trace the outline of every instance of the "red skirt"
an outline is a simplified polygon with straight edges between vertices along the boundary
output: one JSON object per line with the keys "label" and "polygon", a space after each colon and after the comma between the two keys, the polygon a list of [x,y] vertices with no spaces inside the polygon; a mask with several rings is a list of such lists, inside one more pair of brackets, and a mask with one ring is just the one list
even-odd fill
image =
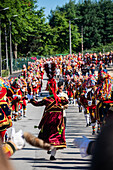
{"label": "red skirt", "polygon": [[58,149],[66,148],[65,131],[65,126],[63,122],[63,116],[62,112],[58,111],[60,112],[46,112],[46,115],[44,117],[42,128],[40,132],[38,137],[46,142],[51,144],[52,145],[53,145]]}

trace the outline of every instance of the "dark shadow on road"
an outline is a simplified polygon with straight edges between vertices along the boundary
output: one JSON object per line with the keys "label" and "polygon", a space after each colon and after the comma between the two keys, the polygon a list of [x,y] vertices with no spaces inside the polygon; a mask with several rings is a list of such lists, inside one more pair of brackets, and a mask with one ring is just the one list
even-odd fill
{"label": "dark shadow on road", "polygon": [[60,158],[60,160],[66,161],[70,161],[74,160],[75,161],[91,161],[91,159],[87,159],[83,158],[85,159],[80,158],[82,159],[78,158]]}
{"label": "dark shadow on road", "polygon": [[80,156],[80,152],[62,152],[62,154],[71,154],[69,155],[75,154],[79,154]]}
{"label": "dark shadow on road", "polygon": [[54,170],[57,169],[65,169],[69,170],[73,169],[71,170],[76,169],[82,170],[80,169],[85,170],[87,169],[88,170],[91,168],[89,167],[76,166],[78,167],[74,166],[75,167],[67,167],[63,166],[65,167],[59,166],[50,166],[46,165],[48,166],[44,165],[46,166],[43,165],[41,166],[32,166],[35,168],[46,168]]}

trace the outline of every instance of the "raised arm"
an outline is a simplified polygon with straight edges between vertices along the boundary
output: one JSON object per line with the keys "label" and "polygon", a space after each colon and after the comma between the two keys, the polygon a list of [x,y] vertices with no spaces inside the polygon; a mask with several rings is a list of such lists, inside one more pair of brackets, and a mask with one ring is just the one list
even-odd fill
{"label": "raised arm", "polygon": [[31,99],[30,102],[33,106],[42,106],[46,105],[46,101],[44,99],[40,101],[37,101],[33,99]]}

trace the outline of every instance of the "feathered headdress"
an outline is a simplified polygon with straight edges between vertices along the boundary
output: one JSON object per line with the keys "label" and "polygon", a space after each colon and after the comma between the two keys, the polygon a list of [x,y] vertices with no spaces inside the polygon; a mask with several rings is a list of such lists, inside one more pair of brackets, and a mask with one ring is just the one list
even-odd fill
{"label": "feathered headdress", "polygon": [[44,65],[44,69],[46,72],[47,76],[49,79],[48,78],[47,88],[46,89],[53,93],[56,103],[59,101],[60,101],[60,99],[56,94],[56,82],[54,78],[54,77],[56,74],[56,66],[55,62],[50,61],[50,62],[45,63]]}
{"label": "feathered headdress", "polygon": [[44,68],[46,72],[48,78],[51,79],[56,75],[56,66],[55,62],[48,62],[44,64]]}

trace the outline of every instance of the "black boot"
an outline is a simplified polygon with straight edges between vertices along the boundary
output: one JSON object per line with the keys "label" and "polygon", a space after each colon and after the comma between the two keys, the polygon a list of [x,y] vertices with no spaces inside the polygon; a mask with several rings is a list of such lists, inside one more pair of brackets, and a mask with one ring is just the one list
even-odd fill
{"label": "black boot", "polygon": [[90,125],[87,123],[86,127],[88,127]]}
{"label": "black boot", "polygon": [[80,106],[79,108],[79,112],[82,112],[82,110]]}
{"label": "black boot", "polygon": [[91,126],[91,122],[89,122],[89,126]]}
{"label": "black boot", "polygon": [[51,155],[50,158],[50,160],[56,160],[56,158],[55,157]]}
{"label": "black boot", "polygon": [[47,154],[51,154],[51,151],[49,150],[48,149]]}
{"label": "black boot", "polygon": [[94,132],[93,130],[92,135],[95,135],[95,131]]}

